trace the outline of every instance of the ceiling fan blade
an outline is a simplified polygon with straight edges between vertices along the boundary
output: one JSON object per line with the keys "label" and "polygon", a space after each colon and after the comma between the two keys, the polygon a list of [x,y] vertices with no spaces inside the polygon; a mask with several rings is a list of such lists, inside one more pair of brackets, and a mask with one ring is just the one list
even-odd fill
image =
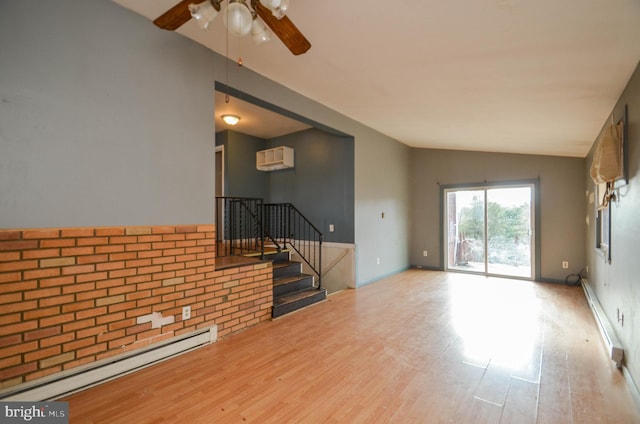
{"label": "ceiling fan blade", "polygon": [[191,14],[188,7],[195,0],[183,0],[170,9],[162,15],[154,20],[153,23],[157,26],[163,29],[172,31],[177,29],[191,19]]}
{"label": "ceiling fan blade", "polygon": [[260,4],[259,0],[252,0],[251,4],[254,10],[257,14],[283,43],[294,55],[299,55],[304,53],[310,49],[311,44],[287,16],[285,16],[280,19],[275,18],[270,10],[261,4]]}

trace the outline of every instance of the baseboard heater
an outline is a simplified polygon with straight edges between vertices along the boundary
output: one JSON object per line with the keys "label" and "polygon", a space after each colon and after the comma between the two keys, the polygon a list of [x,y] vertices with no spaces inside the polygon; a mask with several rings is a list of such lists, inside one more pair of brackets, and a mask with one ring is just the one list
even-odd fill
{"label": "baseboard heater", "polygon": [[621,368],[624,355],[624,351],[620,342],[618,339],[597,298],[591,289],[586,280],[582,280],[582,286],[586,297],[606,347],[609,353],[611,360],[614,361],[617,367]]}
{"label": "baseboard heater", "polygon": [[99,361],[67,371],[17,386],[0,393],[0,401],[52,401],[124,375],[214,342],[217,338],[217,325],[209,328],[184,335],[136,351]]}

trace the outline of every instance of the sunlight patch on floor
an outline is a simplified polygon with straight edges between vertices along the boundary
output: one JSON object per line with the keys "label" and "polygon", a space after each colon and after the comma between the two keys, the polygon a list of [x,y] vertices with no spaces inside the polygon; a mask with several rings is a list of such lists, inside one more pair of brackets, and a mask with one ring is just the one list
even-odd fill
{"label": "sunlight patch on floor", "polygon": [[537,347],[541,342],[541,335],[539,330],[540,308],[532,284],[527,282],[476,276],[466,276],[459,278],[451,285],[452,313],[454,328],[463,341],[465,358],[472,364],[491,364],[516,371],[525,367],[536,360],[535,355],[540,353]]}

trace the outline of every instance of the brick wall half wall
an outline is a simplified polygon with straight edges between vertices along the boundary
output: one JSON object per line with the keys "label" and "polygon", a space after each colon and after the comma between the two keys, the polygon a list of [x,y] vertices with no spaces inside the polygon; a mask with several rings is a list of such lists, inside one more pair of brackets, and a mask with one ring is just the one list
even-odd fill
{"label": "brick wall half wall", "polygon": [[[221,270],[215,268],[215,229],[213,225],[184,225],[176,226],[32,229],[26,230],[0,230],[0,390],[139,348],[216,324],[219,338],[270,318],[272,302],[272,269],[269,263],[259,263]],[[191,319],[182,321],[182,306],[191,305]]]}

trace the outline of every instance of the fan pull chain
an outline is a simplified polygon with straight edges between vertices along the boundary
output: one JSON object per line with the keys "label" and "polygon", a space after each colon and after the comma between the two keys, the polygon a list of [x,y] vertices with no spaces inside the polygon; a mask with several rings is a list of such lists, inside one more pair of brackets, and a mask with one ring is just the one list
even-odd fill
{"label": "fan pull chain", "polygon": [[[225,102],[227,105],[230,101],[229,90],[229,62],[228,64],[229,58],[229,30],[227,26],[226,31],[226,35],[225,40],[226,44],[225,59],[226,81],[226,85]],[[228,6],[225,10],[225,13],[227,13],[227,20],[228,18]]]}
{"label": "fan pull chain", "polygon": [[[225,102],[227,105],[230,101],[229,88],[230,90],[229,81],[229,29],[227,26],[226,33],[225,41],[226,45],[225,48],[226,48],[225,52],[226,64],[225,68],[226,76],[226,85]],[[243,61],[242,57],[238,57],[236,62],[239,67],[243,67]],[[224,12],[228,14],[228,6]]]}

